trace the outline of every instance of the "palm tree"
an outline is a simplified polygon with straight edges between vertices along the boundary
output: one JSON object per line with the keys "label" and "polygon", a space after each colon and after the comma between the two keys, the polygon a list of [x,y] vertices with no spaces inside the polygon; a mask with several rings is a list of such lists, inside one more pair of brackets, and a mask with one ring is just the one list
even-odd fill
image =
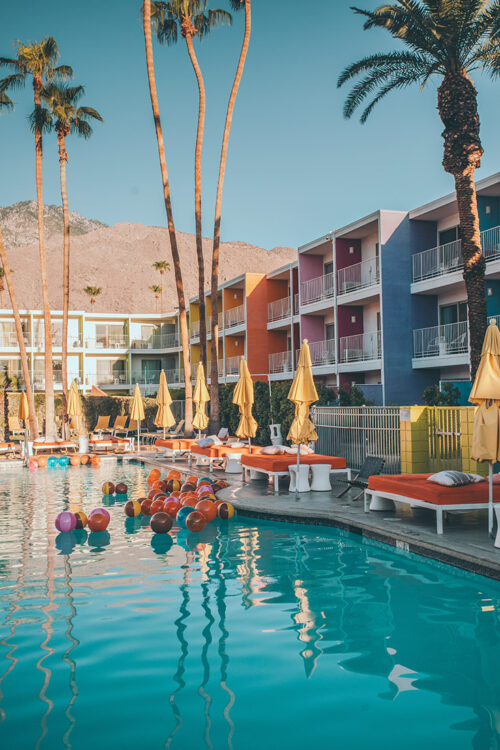
{"label": "palm tree", "polygon": [[[152,264],[153,268],[160,273],[160,277],[163,281],[163,277],[166,271],[170,271],[170,263],[165,260],[157,261]],[[163,314],[163,282],[161,285],[160,310],[161,314]]]}
{"label": "palm tree", "polygon": [[[8,289],[14,316],[15,325],[20,355],[21,365],[29,409],[29,418],[28,422],[31,435],[34,438],[38,436],[38,428],[37,424],[34,397],[23,329],[15,292],[12,282],[12,271],[9,266],[0,225],[0,259],[2,274],[2,286],[4,277]],[[6,93],[9,84],[0,83],[0,112],[4,109],[13,109],[13,102]]]}
{"label": "palm tree", "polygon": [[88,286],[82,289],[90,298],[90,303],[93,307],[95,305],[96,299],[102,292],[102,288],[95,286]]}
{"label": "palm tree", "polygon": [[89,139],[93,132],[89,120],[103,121],[101,115],[93,108],[77,105],[84,92],[83,86],[69,86],[63,83],[51,82],[42,90],[41,95],[47,106],[49,117],[57,134],[59,158],[61,194],[63,213],[63,309],[62,332],[62,379],[63,401],[63,426],[68,427],[67,410],[68,379],[67,374],[69,299],[70,295],[70,221],[67,192],[66,173],[66,164],[68,160],[68,155],[66,147],[66,137],[72,133]]}
{"label": "palm tree", "polygon": [[206,369],[207,355],[207,340],[205,294],[205,274],[202,235],[201,170],[206,104],[206,97],[204,80],[193,45],[193,39],[196,35],[200,40],[209,33],[211,29],[223,23],[231,24],[231,15],[222,9],[206,10],[206,0],[171,0],[167,2],[156,0],[152,5],[152,17],[158,40],[162,43],[175,44],[178,39],[178,29],[185,40],[188,54],[196,77],[199,95],[197,135],[195,153],[195,209],[196,243],[198,267],[199,314],[200,320],[200,359]]}
{"label": "palm tree", "polygon": [[365,17],[364,29],[383,28],[408,48],[386,53],[372,54],[345,68],[338,80],[338,86],[362,76],[353,86],[344,104],[344,116],[348,119],[361,104],[365,105],[360,122],[365,122],[376,104],[390,92],[416,83],[423,87],[434,74],[442,79],[438,89],[437,106],[443,125],[444,152],[443,168],[454,177],[461,231],[465,283],[468,301],[472,380],[479,363],[487,316],[484,282],[485,262],[482,252],[474,177],[475,169],[479,167],[483,150],[479,135],[479,120],[476,91],[469,73],[481,67],[499,73],[500,43],[492,37],[500,14],[500,3],[481,0],[400,0],[394,4],[381,6],[373,11],[353,8],[354,12]]}
{"label": "palm tree", "polygon": [[154,294],[156,303],[155,307],[155,311],[158,312],[158,301],[162,293],[162,286],[158,285],[151,285],[150,287],[149,285],[149,290]]}
{"label": "palm tree", "polygon": [[149,89],[151,101],[157,141],[163,188],[163,192],[173,261],[179,310],[179,323],[183,356],[185,384],[185,430],[188,435],[192,433],[192,394],[191,371],[187,315],[180,259],[177,243],[166,160],[164,144],[155,79],[151,27],[151,0],[144,0],[143,7],[143,24]]}
{"label": "palm tree", "polygon": [[245,9],[245,31],[239,59],[228,104],[222,142],[216,198],[213,241],[211,281],[211,300],[212,310],[211,329],[212,333],[211,342],[211,419],[214,430],[219,426],[220,416],[218,378],[218,294],[222,199],[230,132],[235,103],[241,80],[249,46],[251,31],[251,0],[230,0],[231,7],[235,10]]}
{"label": "palm tree", "polygon": [[43,150],[42,137],[49,124],[46,119],[46,114],[41,103],[41,93],[45,82],[57,79],[72,77],[72,69],[68,66],[55,66],[60,54],[56,41],[51,37],[46,37],[42,41],[25,44],[19,42],[17,46],[17,56],[13,58],[0,58],[0,64],[11,69],[11,74],[0,82],[0,88],[7,86],[24,86],[28,77],[32,80],[34,96],[34,111],[31,117],[31,127],[35,137],[36,173],[39,249],[41,269],[44,319],[45,398],[45,435],[50,439],[56,432],[55,421],[51,315],[48,288],[44,231],[42,176]]}

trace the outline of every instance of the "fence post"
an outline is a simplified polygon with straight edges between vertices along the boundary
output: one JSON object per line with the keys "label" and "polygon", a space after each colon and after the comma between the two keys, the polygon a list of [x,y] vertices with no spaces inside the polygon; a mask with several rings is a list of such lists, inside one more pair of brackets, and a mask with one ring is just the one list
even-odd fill
{"label": "fence post", "polygon": [[473,460],[471,456],[473,425],[476,407],[460,407],[460,414],[461,437],[462,457],[462,471],[479,474],[485,476],[488,474],[488,462],[478,462]]}
{"label": "fence post", "polygon": [[400,414],[401,456],[401,472],[410,474],[427,472],[429,464],[428,412],[426,406],[412,406],[408,407],[401,407]]}

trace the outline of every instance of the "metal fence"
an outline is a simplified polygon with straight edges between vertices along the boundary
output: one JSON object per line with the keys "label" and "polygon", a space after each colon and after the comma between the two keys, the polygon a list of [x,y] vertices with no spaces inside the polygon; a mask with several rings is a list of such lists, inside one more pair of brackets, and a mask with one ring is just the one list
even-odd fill
{"label": "metal fence", "polygon": [[429,470],[435,472],[447,469],[462,470],[461,424],[460,419],[461,409],[457,407],[428,407],[429,465]]}
{"label": "metal fence", "polygon": [[319,438],[315,449],[320,454],[341,456],[345,458],[349,467],[358,471],[367,455],[379,456],[385,458],[384,473],[401,473],[400,428],[400,407],[390,407],[365,406],[357,407],[328,407],[318,406],[312,408],[312,415]]}

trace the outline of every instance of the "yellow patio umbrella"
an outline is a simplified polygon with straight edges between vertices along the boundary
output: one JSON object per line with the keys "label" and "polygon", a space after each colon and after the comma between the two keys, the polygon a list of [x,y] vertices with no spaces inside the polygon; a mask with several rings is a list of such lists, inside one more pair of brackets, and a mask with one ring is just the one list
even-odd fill
{"label": "yellow patio umbrella", "polygon": [[489,461],[489,492],[488,527],[490,534],[493,527],[493,463],[500,460],[500,332],[497,326],[495,319],[491,319],[485,335],[480,362],[468,401],[479,405],[474,418],[471,456],[475,461]]}
{"label": "yellow patio umbrella", "polygon": [[249,447],[251,451],[251,438],[255,437],[258,425],[252,414],[252,408],[254,401],[254,385],[245,359],[241,359],[240,364],[240,372],[239,379],[235,387],[233,397],[233,403],[239,407],[240,415],[240,421],[235,435],[240,438],[248,438]]}
{"label": "yellow patio umbrella", "polygon": [[73,380],[69,390],[68,397],[67,409],[68,417],[71,418],[71,417],[75,418],[78,431],[80,431],[80,422],[82,415],[82,407],[80,397],[76,380]]}
{"label": "yellow patio umbrella", "polygon": [[200,362],[197,369],[195,385],[193,396],[193,401],[196,407],[196,413],[193,422],[193,427],[200,432],[208,427],[209,419],[206,413],[206,405],[210,399],[209,393],[206,385],[203,364]]}
{"label": "yellow patio umbrella", "polygon": [[156,399],[156,403],[158,407],[155,419],[155,425],[158,427],[163,428],[164,438],[165,436],[165,431],[174,425],[175,425],[175,419],[171,410],[172,399],[168,387],[165,373],[162,369],[160,376],[159,387]]}
{"label": "yellow patio umbrella", "polygon": [[295,376],[287,398],[295,404],[295,415],[286,438],[297,445],[297,487],[298,483],[300,462],[300,445],[317,440],[318,438],[314,425],[310,419],[309,413],[311,404],[318,400],[318,396],[312,376],[312,363],[307,339],[304,339],[300,352]]}
{"label": "yellow patio umbrella", "polygon": [[140,389],[138,384],[136,384],[130,414],[130,421],[135,420],[137,423],[137,451],[139,451],[140,445],[140,430],[141,422],[144,420],[145,416],[144,408]]}
{"label": "yellow patio umbrella", "polygon": [[25,391],[22,391],[19,403],[18,418],[26,422],[29,418],[29,408],[27,396]]}

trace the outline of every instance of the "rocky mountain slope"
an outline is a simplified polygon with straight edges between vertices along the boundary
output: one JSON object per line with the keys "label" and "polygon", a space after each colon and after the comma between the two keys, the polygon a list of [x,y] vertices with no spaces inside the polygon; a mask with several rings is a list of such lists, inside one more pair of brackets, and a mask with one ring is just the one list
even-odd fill
{"label": "rocky mountain slope", "polygon": [[[23,201],[4,208],[0,207],[0,220],[5,243],[8,248],[38,242],[37,202],[33,201]],[[54,205],[45,205],[44,210],[45,231],[47,239],[62,233],[63,225],[62,208]],[[70,221],[71,231],[74,236],[82,235],[107,225],[95,219],[88,219],[75,212],[70,212]]]}

